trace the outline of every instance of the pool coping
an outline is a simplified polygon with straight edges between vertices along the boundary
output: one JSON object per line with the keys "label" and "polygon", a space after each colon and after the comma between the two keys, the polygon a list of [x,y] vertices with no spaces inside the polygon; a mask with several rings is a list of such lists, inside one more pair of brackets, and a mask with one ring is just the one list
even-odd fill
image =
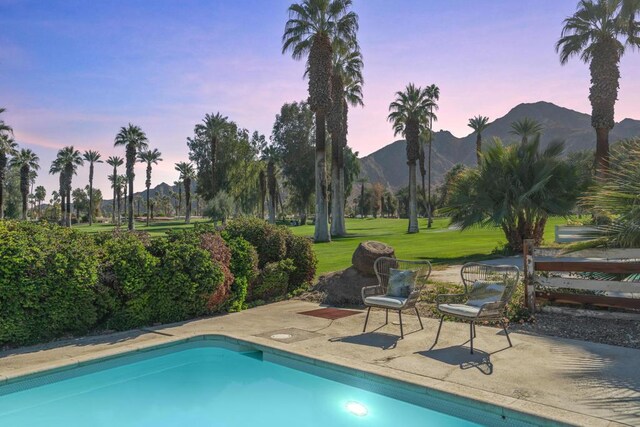
{"label": "pool coping", "polygon": [[621,426],[626,424],[547,405],[507,396],[465,385],[402,371],[386,366],[380,366],[362,361],[340,358],[330,355],[307,354],[303,351],[280,348],[277,342],[272,342],[268,345],[253,340],[220,333],[195,333],[190,335],[163,337],[162,342],[153,342],[127,345],[112,349],[106,349],[83,356],[70,356],[47,363],[36,368],[19,369],[9,375],[0,375],[0,386],[97,363],[132,355],[199,341],[216,341],[226,344],[222,346],[237,351],[259,351],[292,362],[295,366],[291,368],[322,375],[305,368],[300,363],[313,367],[367,380],[379,384],[384,387],[399,387],[409,392],[427,395],[441,401],[449,401],[453,399],[455,403],[462,404],[478,411],[488,412],[498,417],[543,425],[600,426]]}

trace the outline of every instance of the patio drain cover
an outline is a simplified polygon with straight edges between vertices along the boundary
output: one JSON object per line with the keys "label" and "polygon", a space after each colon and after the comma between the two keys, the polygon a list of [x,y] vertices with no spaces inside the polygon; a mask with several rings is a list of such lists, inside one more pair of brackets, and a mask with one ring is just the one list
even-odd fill
{"label": "patio drain cover", "polygon": [[321,334],[296,328],[285,328],[287,329],[282,329],[270,331],[259,334],[253,335],[259,337],[266,338],[283,343],[290,343],[297,342],[317,337],[324,336]]}
{"label": "patio drain cover", "polygon": [[291,339],[293,336],[290,334],[282,333],[278,333],[270,336],[270,338],[278,340],[282,340]]}

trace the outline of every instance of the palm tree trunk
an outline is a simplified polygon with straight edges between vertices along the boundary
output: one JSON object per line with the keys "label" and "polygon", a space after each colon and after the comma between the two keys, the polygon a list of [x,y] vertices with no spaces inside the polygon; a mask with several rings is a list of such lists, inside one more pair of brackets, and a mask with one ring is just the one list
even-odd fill
{"label": "palm tree trunk", "polygon": [[477,161],[477,165],[479,166],[481,162],[482,145],[482,141],[481,134],[480,132],[477,133],[476,144],[476,149]]}
{"label": "palm tree trunk", "polygon": [[149,186],[147,186],[146,191],[147,200],[146,225],[148,228],[150,221],[150,200],[149,198],[150,190]]}
{"label": "palm tree trunk", "polygon": [[340,174],[337,155],[332,153],[331,178],[331,224],[330,228],[331,236],[339,236],[343,220],[340,216],[340,211],[339,207],[341,203],[340,190]]}
{"label": "palm tree trunk", "polygon": [[316,141],[315,176],[316,206],[316,211],[314,240],[317,242],[331,242],[331,237],[329,232],[328,219],[328,207],[326,169],[326,152],[325,148],[326,140],[325,115],[324,111],[316,111]]}
{"label": "palm tree trunk", "polygon": [[191,183],[190,179],[185,179],[184,183],[185,189],[185,223],[188,224],[190,223],[191,215],[191,195],[190,191]]}
{"label": "palm tree trunk", "polygon": [[416,192],[417,188],[416,181],[416,167],[415,162],[409,163],[409,218],[408,233],[417,233],[419,230],[418,226],[417,211],[417,203]]}
{"label": "palm tree trunk", "polygon": [[93,223],[93,180],[94,168],[93,163],[90,164],[89,183],[89,208],[88,217],[89,225],[90,227]]}
{"label": "palm tree trunk", "polygon": [[597,138],[596,149],[596,166],[597,178],[600,180],[605,180],[608,173],[609,167],[609,143],[608,139],[609,133],[609,128],[597,128],[596,131]]}
{"label": "palm tree trunk", "polygon": [[432,143],[432,118],[430,118],[429,146],[428,159],[428,163],[427,167],[428,171],[428,187],[426,204],[427,208],[427,215],[428,217],[427,228],[431,228],[433,220],[432,216],[431,195],[431,173]]}
{"label": "palm tree trunk", "polygon": [[211,141],[210,147],[211,153],[211,193],[212,191],[211,198],[215,197],[216,191],[215,166],[217,155],[217,137],[213,137]]}

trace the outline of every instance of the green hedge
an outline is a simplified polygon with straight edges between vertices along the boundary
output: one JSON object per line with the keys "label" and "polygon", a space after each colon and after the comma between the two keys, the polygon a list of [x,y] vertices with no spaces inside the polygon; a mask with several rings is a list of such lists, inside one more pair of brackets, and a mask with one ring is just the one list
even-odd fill
{"label": "green hedge", "polygon": [[314,277],[317,262],[309,240],[295,236],[287,228],[273,226],[257,220],[234,221],[221,233],[211,225],[198,225],[191,230],[168,232],[166,238],[151,239],[145,232],[116,232],[91,235],[55,225],[22,222],[0,221],[0,339],[0,347],[31,344],[60,337],[80,335],[93,330],[122,330],[151,325],[185,320],[217,312],[243,310],[248,300],[266,301],[279,298],[306,286]]}

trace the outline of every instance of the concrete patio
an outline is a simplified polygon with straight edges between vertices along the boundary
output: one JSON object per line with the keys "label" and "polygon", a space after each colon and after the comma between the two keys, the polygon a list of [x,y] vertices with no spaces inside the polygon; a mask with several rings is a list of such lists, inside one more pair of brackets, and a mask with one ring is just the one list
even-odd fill
{"label": "concrete patio", "polygon": [[[467,324],[445,322],[438,345],[431,349],[439,323],[433,319],[423,319],[425,330],[419,330],[417,318],[407,313],[403,318],[405,325],[405,339],[400,339],[396,316],[390,313],[388,325],[384,326],[384,311],[372,311],[367,333],[363,334],[364,313],[333,320],[303,315],[298,313],[319,308],[317,304],[298,301],[288,301],[259,307],[239,313],[165,326],[71,340],[7,351],[0,353],[0,385],[9,379],[35,372],[85,362],[92,359],[127,352],[199,335],[218,334],[272,348],[303,357],[308,357],[429,388],[576,425],[640,425],[640,351],[631,349],[579,341],[514,333],[510,335],[515,347],[509,348],[502,330],[491,327],[478,327],[474,356],[469,353]],[[270,337],[277,333],[289,333],[291,337],[278,340]]]}

